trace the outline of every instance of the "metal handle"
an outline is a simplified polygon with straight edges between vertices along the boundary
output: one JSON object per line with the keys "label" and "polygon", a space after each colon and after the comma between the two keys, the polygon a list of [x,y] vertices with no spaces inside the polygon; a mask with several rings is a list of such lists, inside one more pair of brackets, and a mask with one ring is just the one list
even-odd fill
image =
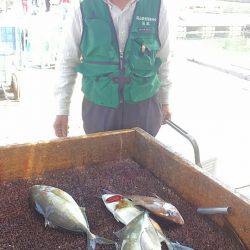
{"label": "metal handle", "polygon": [[189,134],[184,130],[174,123],[172,121],[168,120],[167,119],[166,123],[187,139],[189,140],[192,145],[194,150],[195,160],[195,164],[202,168],[202,166],[200,160],[200,154],[198,145],[195,139]]}

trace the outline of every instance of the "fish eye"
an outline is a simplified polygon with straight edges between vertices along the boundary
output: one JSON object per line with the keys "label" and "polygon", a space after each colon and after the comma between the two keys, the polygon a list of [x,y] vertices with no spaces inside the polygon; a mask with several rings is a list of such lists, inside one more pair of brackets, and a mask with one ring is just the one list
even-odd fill
{"label": "fish eye", "polygon": [[174,211],[168,210],[167,213],[168,216],[175,216],[176,214]]}

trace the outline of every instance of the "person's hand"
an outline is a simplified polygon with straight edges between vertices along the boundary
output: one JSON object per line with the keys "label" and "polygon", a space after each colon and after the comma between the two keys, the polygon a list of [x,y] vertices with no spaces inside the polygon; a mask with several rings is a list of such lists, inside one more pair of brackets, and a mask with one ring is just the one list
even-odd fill
{"label": "person's hand", "polygon": [[68,131],[68,115],[57,115],[55,120],[54,125],[55,135],[58,137],[67,137]]}
{"label": "person's hand", "polygon": [[166,123],[167,120],[171,120],[171,113],[169,109],[169,105],[167,104],[162,104],[162,124],[166,124]]}

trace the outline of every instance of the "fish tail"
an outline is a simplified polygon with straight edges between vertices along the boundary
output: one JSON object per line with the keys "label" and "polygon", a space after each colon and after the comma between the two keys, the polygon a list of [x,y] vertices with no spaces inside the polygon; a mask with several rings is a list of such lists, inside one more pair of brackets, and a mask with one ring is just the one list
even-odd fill
{"label": "fish tail", "polygon": [[105,194],[115,194],[117,193],[110,190],[106,189],[102,189],[102,193]]}
{"label": "fish tail", "polygon": [[98,235],[91,234],[88,236],[87,243],[87,250],[94,250],[96,248],[96,244],[114,245],[115,245],[117,249],[117,243],[111,240],[107,239],[103,237],[98,236]]}
{"label": "fish tail", "polygon": [[161,242],[163,242],[167,245],[168,249],[169,250],[192,250],[194,249],[189,247],[179,244],[181,243],[175,242],[173,242],[168,239],[169,238],[164,237],[163,241]]}

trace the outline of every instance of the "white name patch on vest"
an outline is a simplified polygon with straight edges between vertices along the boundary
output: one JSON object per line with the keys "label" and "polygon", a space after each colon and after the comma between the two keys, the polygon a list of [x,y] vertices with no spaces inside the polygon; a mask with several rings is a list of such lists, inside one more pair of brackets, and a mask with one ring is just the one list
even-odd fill
{"label": "white name patch on vest", "polygon": [[143,21],[156,22],[157,20],[157,18],[145,17],[140,16],[136,16],[136,20]]}
{"label": "white name patch on vest", "polygon": [[142,26],[150,26],[151,21],[152,22],[156,22],[158,20],[155,18],[150,17],[136,16],[136,20],[141,21],[142,21]]}

